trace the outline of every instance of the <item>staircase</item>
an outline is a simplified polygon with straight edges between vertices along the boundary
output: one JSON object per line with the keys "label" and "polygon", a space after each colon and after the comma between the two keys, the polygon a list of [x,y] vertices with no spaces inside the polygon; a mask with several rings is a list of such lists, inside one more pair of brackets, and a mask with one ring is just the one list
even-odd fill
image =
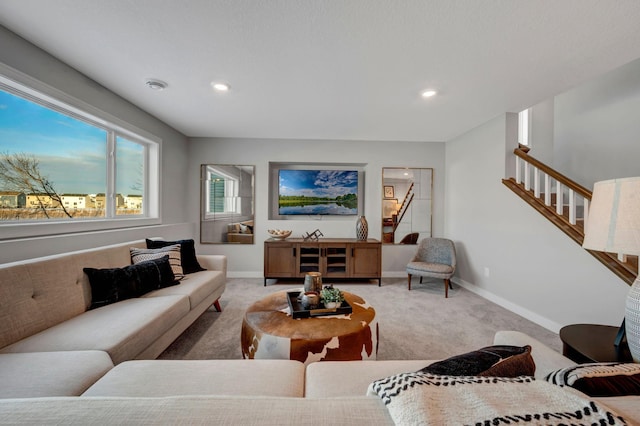
{"label": "staircase", "polygon": [[397,212],[397,219],[394,223],[393,229],[394,233],[400,224],[414,197],[413,186],[414,188],[414,182],[412,182],[407,191],[402,202],[400,207]]}
{"label": "staircase", "polygon": [[[503,179],[503,183],[515,193],[549,220],[581,246],[584,238],[584,226],[588,218],[588,208],[592,192],[541,162],[528,155],[528,148],[521,146],[513,150],[516,157],[516,176],[508,179]],[[591,250],[586,250],[629,285],[633,283],[638,273],[638,256],[623,256]]]}

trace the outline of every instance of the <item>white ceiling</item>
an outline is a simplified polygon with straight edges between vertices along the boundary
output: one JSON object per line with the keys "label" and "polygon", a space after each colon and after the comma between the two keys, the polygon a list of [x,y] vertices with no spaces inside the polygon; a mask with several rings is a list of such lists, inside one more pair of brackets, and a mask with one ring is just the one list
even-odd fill
{"label": "white ceiling", "polygon": [[[188,136],[411,141],[447,141],[507,111],[518,111],[640,57],[640,0],[170,0],[1,0],[0,23]],[[148,77],[167,81],[169,88],[160,92],[149,90],[144,83]],[[214,93],[209,84],[213,80],[229,82],[232,90],[225,94]],[[425,88],[435,88],[440,93],[430,100],[419,97]]]}

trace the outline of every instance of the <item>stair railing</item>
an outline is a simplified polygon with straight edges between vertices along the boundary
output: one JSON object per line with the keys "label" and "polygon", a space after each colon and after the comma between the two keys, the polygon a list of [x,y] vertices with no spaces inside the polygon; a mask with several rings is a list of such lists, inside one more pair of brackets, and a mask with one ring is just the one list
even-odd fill
{"label": "stair railing", "polygon": [[[588,209],[591,198],[591,191],[546,165],[528,154],[529,148],[521,146],[513,150],[516,158],[515,178],[504,179],[503,183],[529,204],[537,210],[577,243],[581,245],[584,239],[584,229],[588,219]],[[588,251],[628,284],[632,284],[638,274],[638,256],[626,256],[589,250]]]}

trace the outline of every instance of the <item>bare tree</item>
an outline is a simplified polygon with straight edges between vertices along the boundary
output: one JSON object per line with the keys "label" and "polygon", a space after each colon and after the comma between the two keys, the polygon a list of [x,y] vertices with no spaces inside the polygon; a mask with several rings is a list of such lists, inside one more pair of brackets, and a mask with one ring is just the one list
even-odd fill
{"label": "bare tree", "polygon": [[56,191],[52,182],[45,176],[41,173],[39,161],[32,154],[18,153],[11,154],[7,152],[0,154],[0,188],[9,191],[15,191],[27,194],[34,194],[38,202],[38,208],[49,218],[46,200],[47,198],[57,203],[62,209],[65,215],[72,219],[73,216],[64,206],[61,195]]}

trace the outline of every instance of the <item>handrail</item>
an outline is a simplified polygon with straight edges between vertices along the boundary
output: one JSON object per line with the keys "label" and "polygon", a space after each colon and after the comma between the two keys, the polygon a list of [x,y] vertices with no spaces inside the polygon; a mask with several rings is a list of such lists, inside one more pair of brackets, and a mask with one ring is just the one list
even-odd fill
{"label": "handrail", "polygon": [[531,156],[526,151],[519,147],[514,150],[514,154],[526,161],[551,177],[552,177],[566,186],[572,189],[586,199],[590,200],[592,195],[591,191],[574,181]]}

